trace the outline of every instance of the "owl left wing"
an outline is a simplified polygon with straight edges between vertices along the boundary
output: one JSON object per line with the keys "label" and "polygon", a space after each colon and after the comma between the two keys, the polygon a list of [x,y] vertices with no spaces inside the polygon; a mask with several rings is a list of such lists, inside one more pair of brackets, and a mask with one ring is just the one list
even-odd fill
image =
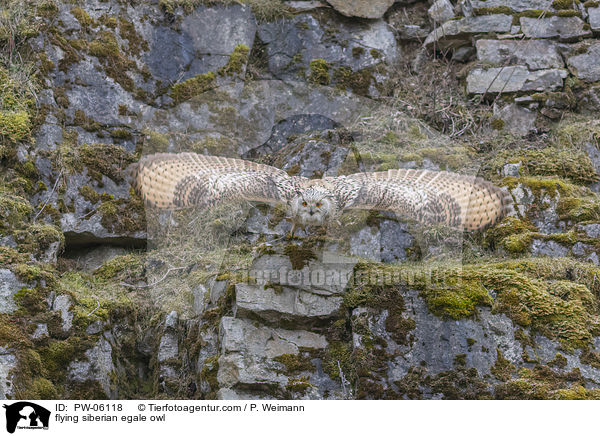
{"label": "owl left wing", "polygon": [[382,172],[361,173],[340,177],[349,189],[341,189],[342,202],[343,208],[388,210],[424,224],[434,224],[438,223],[466,230],[478,230],[492,225],[502,218],[512,207],[512,199],[509,194],[491,183],[480,178],[460,175],[453,172],[405,169],[395,169]]}
{"label": "owl left wing", "polygon": [[135,189],[149,205],[159,208],[169,208],[208,207],[220,203],[242,200],[257,201],[275,204],[286,201],[294,192],[293,182],[286,172],[274,167],[244,160],[190,153],[159,153],[144,157],[128,169],[132,184]]}

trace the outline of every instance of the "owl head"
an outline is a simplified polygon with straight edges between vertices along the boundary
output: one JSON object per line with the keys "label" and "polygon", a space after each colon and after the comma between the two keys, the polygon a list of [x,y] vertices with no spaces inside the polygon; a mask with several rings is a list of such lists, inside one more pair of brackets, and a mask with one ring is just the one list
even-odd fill
{"label": "owl head", "polygon": [[337,213],[337,206],[332,194],[328,191],[318,187],[311,187],[306,189],[299,191],[297,195],[290,200],[289,205],[289,211],[292,219],[303,226],[308,225],[323,225],[332,217]]}

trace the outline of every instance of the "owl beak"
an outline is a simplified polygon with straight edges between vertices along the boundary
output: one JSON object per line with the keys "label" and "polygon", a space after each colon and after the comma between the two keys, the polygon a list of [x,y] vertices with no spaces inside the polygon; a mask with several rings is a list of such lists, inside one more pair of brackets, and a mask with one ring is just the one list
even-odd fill
{"label": "owl beak", "polygon": [[315,213],[314,212],[313,208],[310,208],[309,213],[311,216]]}

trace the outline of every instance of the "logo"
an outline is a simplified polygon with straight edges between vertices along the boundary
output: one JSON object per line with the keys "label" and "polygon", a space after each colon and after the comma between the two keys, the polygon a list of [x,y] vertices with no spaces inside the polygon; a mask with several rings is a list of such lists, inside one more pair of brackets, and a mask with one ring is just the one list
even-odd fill
{"label": "logo", "polygon": [[17,402],[10,405],[2,405],[6,410],[6,428],[9,433],[14,433],[16,428],[23,429],[48,429],[50,414],[51,412],[43,407],[31,402],[21,401],[23,402]]}

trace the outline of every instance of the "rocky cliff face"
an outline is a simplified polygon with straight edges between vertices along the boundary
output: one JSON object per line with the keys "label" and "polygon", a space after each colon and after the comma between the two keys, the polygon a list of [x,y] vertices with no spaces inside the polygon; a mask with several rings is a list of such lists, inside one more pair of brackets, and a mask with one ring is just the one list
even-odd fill
{"label": "rocky cliff face", "polygon": [[[0,23],[0,397],[17,399],[86,398],[372,398],[597,398],[600,385],[600,199],[599,60],[600,5],[593,1],[535,0],[390,1],[170,0],[10,1]],[[157,213],[146,208],[129,186],[122,170],[143,154],[186,151],[248,158],[309,177],[398,168],[445,169],[485,177],[510,191],[517,205],[513,214],[481,234],[461,234],[443,227],[424,228],[388,213],[350,212],[330,227],[285,237],[291,227],[282,210],[249,204],[225,205],[214,210]]]}

